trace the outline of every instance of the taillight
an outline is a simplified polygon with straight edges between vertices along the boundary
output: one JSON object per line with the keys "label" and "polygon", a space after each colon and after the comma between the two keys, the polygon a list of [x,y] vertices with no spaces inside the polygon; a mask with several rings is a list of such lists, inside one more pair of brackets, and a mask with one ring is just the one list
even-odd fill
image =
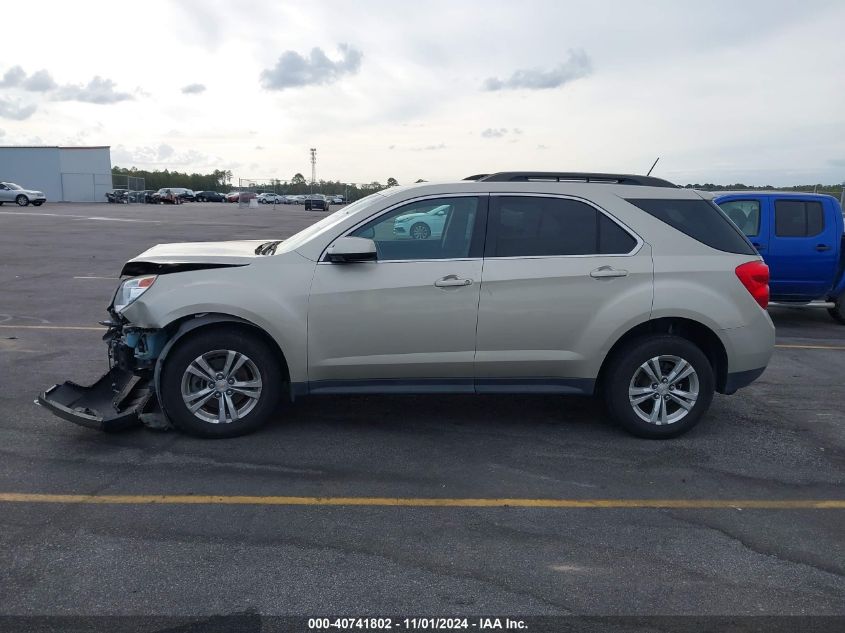
{"label": "taillight", "polygon": [[759,260],[745,263],[739,266],[735,269],[736,275],[758,304],[765,310],[769,302],[769,268],[764,262]]}

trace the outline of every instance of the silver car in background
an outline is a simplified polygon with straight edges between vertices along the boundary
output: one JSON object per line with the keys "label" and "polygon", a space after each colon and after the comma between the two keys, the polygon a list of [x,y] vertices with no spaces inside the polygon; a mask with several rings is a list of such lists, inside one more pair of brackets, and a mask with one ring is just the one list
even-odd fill
{"label": "silver car in background", "polygon": [[[159,409],[177,428],[203,437],[229,437],[253,431],[273,418],[281,401],[311,394],[368,393],[530,393],[599,395],[605,402],[611,419],[636,436],[670,438],[690,430],[707,411],[715,392],[732,394],[761,376],[774,350],[774,327],[767,313],[768,269],[747,239],[712,201],[660,179],[629,175],[505,172],[459,182],[390,188],[349,205],[287,239],[157,245],[127,263],[109,309],[109,372],[90,388],[67,382],[44,391],[38,401],[63,418],[94,428],[113,429],[138,423],[139,414]],[[398,229],[432,215],[439,222],[414,240]]]}
{"label": "silver car in background", "polygon": [[14,203],[19,206],[24,207],[30,204],[34,206],[40,206],[46,201],[46,197],[44,193],[39,191],[25,189],[14,183],[8,182],[0,182],[0,206],[4,203]]}

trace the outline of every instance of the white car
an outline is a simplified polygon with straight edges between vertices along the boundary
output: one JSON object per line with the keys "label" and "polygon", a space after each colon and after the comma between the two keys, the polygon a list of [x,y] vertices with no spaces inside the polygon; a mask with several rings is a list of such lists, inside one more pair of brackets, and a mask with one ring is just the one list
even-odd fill
{"label": "white car", "polygon": [[433,238],[437,240],[441,237],[449,210],[449,205],[438,205],[431,209],[399,216],[394,220],[393,231],[396,236],[404,236],[414,239],[421,240]]}
{"label": "white car", "polygon": [[[706,414],[715,392],[730,394],[759,378],[773,354],[775,331],[768,313],[768,268],[749,240],[711,200],[661,179],[632,175],[507,172],[459,182],[393,187],[350,204],[287,239],[161,244],[127,262],[108,310],[109,371],[90,388],[69,381],[42,392],[38,402],[66,420],[104,430],[140,423],[139,414],[158,410],[180,430],[207,438],[239,436],[286,415],[279,401],[309,395],[351,393],[530,393],[598,395],[605,400],[611,418],[636,436],[670,438],[690,430]],[[393,233],[397,223],[412,227],[421,217],[431,229],[428,239],[412,239]],[[721,400],[722,415],[731,404]]]}
{"label": "white car", "polygon": [[44,193],[39,191],[25,189],[14,183],[8,182],[0,182],[0,206],[5,202],[15,202],[18,206],[25,207],[31,203],[35,206],[40,206],[46,201],[46,197]]}
{"label": "white car", "polygon": [[285,202],[284,197],[280,195],[273,193],[266,192],[258,195],[257,198],[258,202],[264,204],[284,204]]}

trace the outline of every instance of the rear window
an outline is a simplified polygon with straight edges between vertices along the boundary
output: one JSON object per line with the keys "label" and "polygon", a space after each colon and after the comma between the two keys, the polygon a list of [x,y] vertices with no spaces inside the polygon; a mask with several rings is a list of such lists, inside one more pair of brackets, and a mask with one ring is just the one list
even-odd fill
{"label": "rear window", "polygon": [[748,240],[715,204],[704,200],[644,199],[627,199],[628,202],[705,245],[720,251],[741,254],[756,255],[757,253]]}

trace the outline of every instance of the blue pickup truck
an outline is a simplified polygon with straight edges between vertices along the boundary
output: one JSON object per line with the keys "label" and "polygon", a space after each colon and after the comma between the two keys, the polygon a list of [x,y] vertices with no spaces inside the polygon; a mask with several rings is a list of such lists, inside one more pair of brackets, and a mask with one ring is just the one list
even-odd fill
{"label": "blue pickup truck", "polygon": [[842,210],[838,201],[831,196],[803,193],[756,192],[733,192],[715,197],[714,201],[748,237],[770,268],[770,295],[772,301],[798,305],[820,300],[827,302],[829,314],[840,323],[845,324],[845,228]]}

